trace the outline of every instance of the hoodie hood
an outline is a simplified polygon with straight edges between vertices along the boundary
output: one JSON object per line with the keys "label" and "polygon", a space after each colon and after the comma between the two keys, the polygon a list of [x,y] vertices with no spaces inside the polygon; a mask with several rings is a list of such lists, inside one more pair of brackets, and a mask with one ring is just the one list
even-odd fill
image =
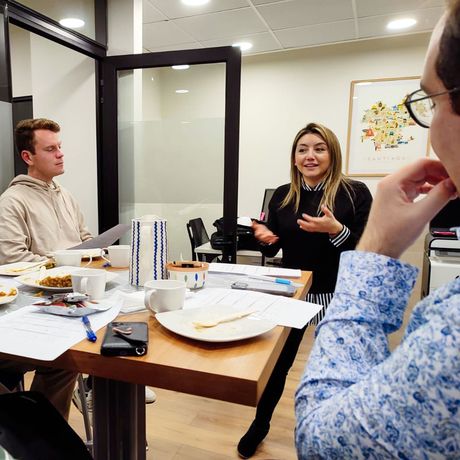
{"label": "hoodie hood", "polygon": [[60,187],[58,183],[54,180],[50,183],[37,179],[25,174],[22,174],[17,176],[10,182],[9,187],[13,187],[16,185],[20,185],[30,187],[39,190],[44,190],[49,191],[47,190],[59,191]]}

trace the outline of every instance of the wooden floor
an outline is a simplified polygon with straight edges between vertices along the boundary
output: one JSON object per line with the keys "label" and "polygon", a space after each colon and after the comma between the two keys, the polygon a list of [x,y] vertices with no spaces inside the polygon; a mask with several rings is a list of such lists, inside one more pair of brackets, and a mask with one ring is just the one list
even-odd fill
{"label": "wooden floor", "polygon": [[[253,420],[255,408],[198,397],[154,388],[157,395],[157,402],[146,406],[147,439],[149,447],[146,458],[158,460],[223,460],[239,458],[236,449],[237,443]],[[313,342],[313,328],[309,328],[306,333],[295,363],[289,374],[284,394],[274,413],[270,432],[253,459],[266,459],[293,460],[297,458],[295,451],[293,437],[295,422],[293,401],[296,388]],[[83,418],[76,408],[72,407],[69,423],[84,438]]]}
{"label": "wooden floor", "polygon": [[[226,460],[239,458],[235,446],[252,421],[255,413],[254,408],[158,389],[154,389],[157,394],[157,402],[146,407],[147,438],[149,449],[146,456],[150,460]],[[285,390],[281,400],[277,407],[272,420],[270,433],[261,445],[253,459],[280,460],[296,460],[293,435],[295,423],[294,410],[294,394],[312,346],[314,330],[311,326],[306,332],[294,365],[289,374]],[[84,438],[83,417],[73,405],[69,422],[75,431]],[[393,349],[399,342],[402,335],[402,330],[389,337]],[[406,320],[411,312],[407,309]]]}

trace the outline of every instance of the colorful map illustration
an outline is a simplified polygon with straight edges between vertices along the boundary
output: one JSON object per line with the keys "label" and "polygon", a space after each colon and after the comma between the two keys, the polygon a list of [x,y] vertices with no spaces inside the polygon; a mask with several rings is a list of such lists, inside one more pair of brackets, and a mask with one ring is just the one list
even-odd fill
{"label": "colorful map illustration", "polygon": [[380,151],[383,149],[394,149],[415,140],[414,137],[405,133],[405,128],[416,125],[410,116],[402,102],[392,106],[387,106],[383,101],[378,101],[369,108],[365,110],[361,121],[366,127],[362,129],[361,140],[362,144],[367,141],[373,142],[375,151]]}

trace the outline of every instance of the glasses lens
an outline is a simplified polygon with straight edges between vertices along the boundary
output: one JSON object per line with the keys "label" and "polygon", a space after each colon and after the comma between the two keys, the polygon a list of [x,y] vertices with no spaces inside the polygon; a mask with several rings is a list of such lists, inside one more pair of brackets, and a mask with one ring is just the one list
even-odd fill
{"label": "glasses lens", "polygon": [[431,98],[427,97],[426,93],[422,89],[410,95],[409,101],[408,101],[412,110],[414,116],[418,122],[424,126],[429,127],[433,116],[433,104]]}

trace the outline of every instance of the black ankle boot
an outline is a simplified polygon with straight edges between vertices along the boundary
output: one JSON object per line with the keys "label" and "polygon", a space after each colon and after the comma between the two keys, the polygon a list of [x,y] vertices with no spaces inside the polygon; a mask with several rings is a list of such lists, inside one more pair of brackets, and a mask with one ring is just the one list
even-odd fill
{"label": "black ankle boot", "polygon": [[239,454],[241,458],[247,459],[253,456],[257,449],[257,448],[269,432],[270,425],[259,425],[255,420],[253,422],[244,436],[240,440],[237,449]]}

